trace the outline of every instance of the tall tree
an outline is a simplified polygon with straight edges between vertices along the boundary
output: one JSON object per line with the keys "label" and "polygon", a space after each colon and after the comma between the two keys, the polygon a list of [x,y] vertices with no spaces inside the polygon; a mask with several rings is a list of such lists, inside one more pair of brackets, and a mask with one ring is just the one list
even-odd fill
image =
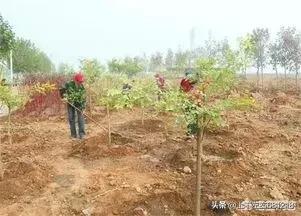
{"label": "tall tree", "polygon": [[70,75],[68,74],[73,74],[75,72],[74,68],[70,65],[66,63],[60,63],[58,66],[57,71],[58,73],[63,74]]}
{"label": "tall tree", "polygon": [[144,52],[141,58],[140,57],[141,61],[141,64],[144,69],[144,73],[145,71],[147,73],[149,70],[149,63],[150,61],[148,57]]}
{"label": "tall tree", "polygon": [[174,54],[172,50],[170,49],[168,49],[165,59],[165,64],[166,68],[168,71],[172,70],[174,62]]}
{"label": "tall tree", "polygon": [[298,78],[301,65],[301,37],[300,33],[295,33],[294,35],[291,53],[292,53],[290,64],[290,71],[293,71],[295,74],[295,81],[296,89],[298,89]]}
{"label": "tall tree", "polygon": [[240,70],[241,65],[238,56],[238,51],[236,51],[231,48],[227,39],[224,39],[224,40],[217,42],[216,50],[216,54],[215,58],[214,58],[218,66],[222,68],[226,68],[231,70],[234,72],[238,72],[236,71]]}
{"label": "tall tree", "polygon": [[123,59],[113,59],[108,62],[108,67],[110,72],[117,73],[122,73],[126,74],[130,77],[138,73],[143,71],[143,67],[142,62],[140,58],[136,58],[126,57]]}
{"label": "tall tree", "polygon": [[1,14],[0,13],[0,60],[6,59],[9,52],[9,51],[13,49],[14,43],[15,34],[14,33],[12,30],[12,28],[6,20],[5,21]]}
{"label": "tall tree", "polygon": [[178,71],[179,72],[183,71],[185,67],[187,67],[189,63],[189,56],[188,52],[183,52],[185,51],[178,50],[175,54],[175,65]]}
{"label": "tall tree", "polygon": [[143,67],[141,62],[139,58],[136,58],[126,57],[124,60],[122,65],[123,71],[126,74],[130,77],[138,73],[143,71]]}
{"label": "tall tree", "polygon": [[242,72],[245,79],[246,77],[246,72],[247,68],[251,66],[254,57],[255,49],[255,44],[250,34],[247,34],[247,35],[241,38],[239,38],[239,57],[241,64]]}
{"label": "tall tree", "polygon": [[120,60],[116,58],[114,58],[110,60],[107,63],[109,72],[114,73],[121,73],[122,71],[122,67],[121,63],[122,64]]}
{"label": "tall tree", "polygon": [[209,34],[209,38],[206,40],[205,41],[205,48],[204,46],[205,53],[205,57],[208,58],[216,58],[217,54],[219,50],[219,45],[217,41],[213,39],[211,34]]}
{"label": "tall tree", "polygon": [[163,62],[163,57],[161,53],[159,52],[157,52],[151,56],[150,61],[150,70],[153,71],[162,70]]}
{"label": "tall tree", "polygon": [[36,47],[31,41],[20,38],[19,37],[16,41],[13,54],[14,70],[18,73],[33,73],[35,72],[48,73],[52,72],[54,67],[53,64],[47,55]]}
{"label": "tall tree", "polygon": [[273,69],[276,73],[277,85],[278,85],[279,78],[278,71],[278,67],[280,64],[280,51],[279,44],[275,41],[269,45],[268,51],[269,57],[269,63],[272,67]]}
{"label": "tall tree", "polygon": [[267,60],[267,55],[268,41],[270,36],[269,32],[267,28],[257,28],[253,30],[252,35],[252,39],[254,42],[255,46],[255,50],[254,55],[255,65],[257,69],[257,86],[259,86],[259,69],[261,72],[261,79],[262,89],[263,87],[263,70],[266,64]]}
{"label": "tall tree", "polygon": [[280,51],[280,63],[284,70],[285,76],[285,80],[284,85],[285,83],[285,90],[287,87],[287,72],[291,70],[292,70],[292,64],[296,55],[297,50],[298,50],[296,42],[297,35],[296,28],[294,27],[281,27],[281,28],[277,35],[278,36],[277,41],[279,45]]}

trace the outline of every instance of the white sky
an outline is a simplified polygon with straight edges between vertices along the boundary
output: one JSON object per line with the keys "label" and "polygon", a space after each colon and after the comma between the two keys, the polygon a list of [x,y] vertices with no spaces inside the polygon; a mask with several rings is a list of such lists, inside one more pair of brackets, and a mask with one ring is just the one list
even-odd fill
{"label": "white sky", "polygon": [[12,26],[17,35],[31,40],[39,47],[48,54],[55,63],[63,62],[77,64],[79,58],[88,57],[95,57],[104,62],[113,57],[122,57],[126,55],[141,55],[144,51],[148,55],[156,51],[165,51],[169,48],[176,50],[180,47],[184,49],[189,48],[189,34],[192,27],[196,28],[195,44],[201,44],[207,38],[210,30],[215,39],[222,39],[226,37],[231,41],[257,27],[268,27],[274,35],[281,26],[295,26],[301,31],[301,2],[296,0],[194,0],[0,0],[0,12]]}

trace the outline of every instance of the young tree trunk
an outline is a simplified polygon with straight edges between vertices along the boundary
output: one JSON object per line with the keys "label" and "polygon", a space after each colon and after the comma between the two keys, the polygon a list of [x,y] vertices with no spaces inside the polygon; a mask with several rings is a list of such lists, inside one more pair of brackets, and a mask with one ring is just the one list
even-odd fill
{"label": "young tree trunk", "polygon": [[197,134],[197,166],[196,190],[195,207],[195,211],[194,215],[196,216],[200,216],[201,206],[201,168],[201,164],[202,148],[202,142],[204,134],[204,128],[199,128]]}
{"label": "young tree trunk", "polygon": [[247,79],[246,71],[246,67],[244,65],[243,68],[243,78],[246,79]]}
{"label": "young tree trunk", "polygon": [[88,98],[89,102],[89,111],[91,117],[92,115],[92,99],[91,92],[92,94],[91,89],[90,83],[88,89],[89,87],[89,100]]}
{"label": "young tree trunk", "polygon": [[2,159],[1,155],[2,151],[2,139],[1,135],[4,134],[2,132],[2,128],[0,128],[0,182],[3,178],[3,171],[4,173]]}
{"label": "young tree trunk", "polygon": [[12,141],[11,126],[11,110],[9,107],[8,112],[8,131],[9,141],[10,145],[12,145]]}
{"label": "young tree trunk", "polygon": [[295,81],[296,89],[298,92],[298,70],[296,70],[295,77]]}
{"label": "young tree trunk", "polygon": [[285,72],[284,83],[284,88],[286,91],[287,87],[287,71],[285,67],[284,74]]}
{"label": "young tree trunk", "polygon": [[264,82],[263,79],[264,81],[263,74],[263,67],[261,67],[261,86],[263,91],[263,87],[265,86],[263,86]]}
{"label": "young tree trunk", "polygon": [[2,150],[1,145],[0,148],[0,181],[2,181],[4,172],[4,166],[3,166],[1,154]]}
{"label": "young tree trunk", "polygon": [[277,68],[275,69],[276,75],[276,87],[278,88],[279,81],[279,77]]}
{"label": "young tree trunk", "polygon": [[257,89],[259,89],[259,68],[257,68],[257,74],[256,72],[257,78],[257,83],[256,81],[257,85],[256,83]]}
{"label": "young tree trunk", "polygon": [[109,145],[111,145],[111,124],[110,115],[109,106],[107,106],[107,111],[108,125],[108,137],[109,141],[108,139]]}

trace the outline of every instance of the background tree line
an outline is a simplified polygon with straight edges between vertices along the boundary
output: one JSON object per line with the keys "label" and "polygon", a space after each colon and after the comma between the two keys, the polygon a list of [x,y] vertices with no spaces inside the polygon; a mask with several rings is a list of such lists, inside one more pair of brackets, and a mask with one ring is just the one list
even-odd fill
{"label": "background tree line", "polygon": [[[47,55],[47,54],[42,51],[31,41],[20,37],[16,37],[15,33],[14,33],[12,28],[8,22],[3,18],[0,13],[0,61],[2,66],[10,67],[10,60],[9,62],[10,53],[12,50],[13,67],[14,73],[50,73],[55,70],[55,66]],[[4,70],[4,67],[1,68]]]}
{"label": "background tree line", "polygon": [[[91,60],[97,70],[101,72],[107,71],[113,73],[122,73],[131,76],[141,72],[161,72],[182,73],[187,68],[192,68],[196,66],[198,59],[205,58],[214,60],[219,67],[227,67],[246,77],[247,71],[250,67],[256,68],[257,76],[257,85],[260,86],[260,80],[263,80],[263,75],[268,65],[275,72],[277,80],[279,77],[279,71],[283,72],[286,87],[287,74],[293,74],[297,84],[300,71],[301,59],[301,34],[297,31],[295,27],[281,27],[277,34],[272,38],[267,28],[258,28],[238,39],[236,44],[231,46],[227,39],[218,41],[209,37],[202,46],[198,46],[192,50],[176,50],[168,49],[166,53],[156,52],[148,56],[144,54],[142,56],[119,58],[114,58],[108,61],[105,65],[94,59]],[[15,73],[32,73],[36,72],[45,73],[50,73],[55,71],[55,67],[49,57],[29,40],[21,38],[16,36],[8,22],[0,15],[0,64],[9,66],[9,54],[12,49],[13,55],[13,64]],[[73,66],[65,63],[60,63],[57,68],[57,72],[66,74],[74,72]],[[80,66],[83,69],[83,60]]]}
{"label": "background tree line", "polygon": [[199,59],[210,59],[216,62],[217,67],[228,68],[235,71],[245,78],[247,76],[247,72],[251,67],[256,69],[257,81],[257,86],[263,85],[263,76],[264,72],[274,72],[278,80],[280,70],[284,75],[286,84],[287,73],[295,76],[296,84],[300,73],[301,57],[301,34],[297,31],[295,27],[281,27],[279,31],[272,40],[268,28],[256,28],[251,32],[243,36],[238,38],[236,44],[231,46],[227,39],[218,41],[211,38],[205,41],[203,46],[200,46],[192,50],[183,50],[179,49],[175,51],[169,48],[166,53],[156,52],[148,56],[145,55],[133,57],[126,57],[123,59],[117,59],[115,58],[107,62],[107,71],[132,75],[141,72],[167,72],[183,74],[183,71],[187,68],[195,68]]}

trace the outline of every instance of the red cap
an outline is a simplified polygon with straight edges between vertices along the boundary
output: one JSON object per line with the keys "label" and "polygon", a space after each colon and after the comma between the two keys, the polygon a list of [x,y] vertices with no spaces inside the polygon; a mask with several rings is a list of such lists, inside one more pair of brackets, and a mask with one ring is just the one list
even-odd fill
{"label": "red cap", "polygon": [[73,79],[74,79],[75,82],[81,84],[84,82],[84,74],[83,76],[82,72],[79,72],[75,74]]}

